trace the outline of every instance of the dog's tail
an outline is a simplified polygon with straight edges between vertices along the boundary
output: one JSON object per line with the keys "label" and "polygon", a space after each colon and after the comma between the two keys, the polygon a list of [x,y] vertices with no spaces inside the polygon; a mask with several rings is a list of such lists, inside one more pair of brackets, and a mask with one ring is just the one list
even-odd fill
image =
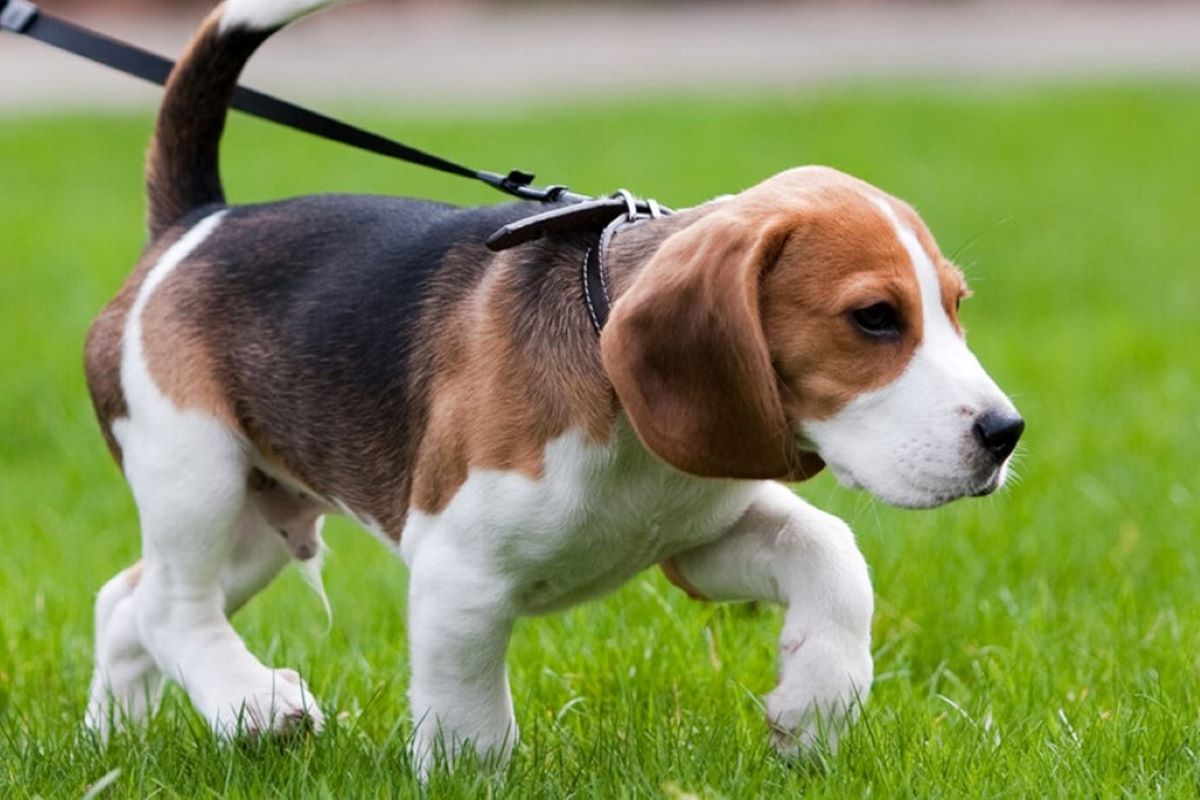
{"label": "dog's tail", "polygon": [[337,0],[228,0],[213,11],[194,36],[168,80],[147,160],[148,225],[152,240],[191,211],[205,205],[225,202],[220,178],[218,150],[229,104],[240,72],[254,51],[272,34],[295,19]]}

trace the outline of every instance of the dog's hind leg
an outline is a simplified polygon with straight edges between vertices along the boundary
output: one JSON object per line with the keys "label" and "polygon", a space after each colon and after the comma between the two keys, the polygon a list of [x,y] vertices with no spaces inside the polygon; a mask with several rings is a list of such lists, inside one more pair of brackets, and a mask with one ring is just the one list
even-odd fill
{"label": "dog's hind leg", "polygon": [[259,592],[268,586],[293,557],[285,539],[269,522],[254,503],[246,503],[238,520],[236,536],[231,554],[223,566],[220,576],[220,583],[225,602],[226,615],[231,616],[248,602]]}
{"label": "dog's hind leg", "polygon": [[[197,224],[167,249],[146,275],[128,315],[123,335],[120,374],[127,414],[111,423],[112,435],[121,452],[123,468],[139,510],[144,555],[136,582],[118,577],[101,594],[97,617],[101,625],[94,699],[109,690],[136,715],[147,711],[130,698],[136,684],[153,686],[157,679],[143,657],[147,653],[162,676],[182,684],[196,707],[216,731],[225,734],[279,730],[306,719],[319,726],[320,713],[295,671],[269,669],[250,653],[229,622],[226,614],[267,583],[287,560],[286,546],[264,521],[259,507],[248,498],[247,483],[251,470],[247,443],[230,427],[230,415],[218,408],[186,410],[178,405],[197,395],[168,398],[153,377],[143,349],[142,314],[155,290],[177,269],[188,269],[187,259],[221,222],[220,212]],[[103,730],[105,713],[89,715]]]}
{"label": "dog's hind leg", "polygon": [[[153,658],[142,644],[136,621],[134,591],[141,580],[143,566],[141,561],[115,575],[98,593],[95,614],[95,668],[90,688],[86,725],[106,737],[114,728],[126,724],[140,724],[153,711],[161,695],[163,676]],[[291,558],[283,539],[252,505],[247,505],[239,519],[232,551],[219,573],[226,615],[230,616],[270,583]]]}
{"label": "dog's hind leg", "polygon": [[85,720],[87,726],[105,737],[118,725],[141,723],[155,707],[161,694],[162,676],[153,659],[142,645],[137,629],[132,596],[140,580],[142,566],[140,562],[116,574],[100,591],[95,602],[95,663]]}
{"label": "dog's hind leg", "polygon": [[196,708],[220,734],[282,730],[306,719],[319,726],[321,713],[296,672],[269,669],[250,653],[227,619],[227,613],[263,586],[288,559],[282,539],[263,523],[257,509],[246,501],[246,480],[250,468],[243,447],[219,422],[192,414],[176,413],[168,425],[139,423],[137,411],[120,432],[126,473],[138,504],[143,531],[143,570],[131,597],[139,639],[163,674],[183,685]]}

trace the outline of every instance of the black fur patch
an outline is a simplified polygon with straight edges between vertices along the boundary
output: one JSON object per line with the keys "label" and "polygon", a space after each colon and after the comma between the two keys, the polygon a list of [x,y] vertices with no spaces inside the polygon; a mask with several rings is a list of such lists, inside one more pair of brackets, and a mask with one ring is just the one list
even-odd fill
{"label": "black fur patch", "polygon": [[[436,281],[439,303],[467,295],[479,284],[494,258],[481,243],[500,226],[540,208],[526,203],[467,209],[431,202],[386,197],[337,195],[309,197],[231,209],[211,237],[193,254],[186,269],[191,304],[182,320],[207,342],[238,421],[254,443],[322,495],[361,510],[407,505],[412,458],[423,430],[427,385],[412,376],[412,361],[422,346],[419,317],[422,304]],[[582,242],[540,243],[532,249],[524,290],[532,311],[555,302],[561,315],[562,297],[546,295],[539,287],[562,282],[563,276],[546,275],[544,250],[565,247],[582,255]],[[479,262],[446,256],[477,245]]]}

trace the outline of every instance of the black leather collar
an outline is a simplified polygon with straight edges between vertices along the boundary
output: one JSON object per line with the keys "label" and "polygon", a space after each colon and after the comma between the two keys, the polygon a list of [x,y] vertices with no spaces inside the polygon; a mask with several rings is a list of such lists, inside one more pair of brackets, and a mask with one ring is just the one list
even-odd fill
{"label": "black leather collar", "polygon": [[581,279],[585,304],[594,329],[599,335],[608,319],[611,306],[611,299],[607,279],[606,256],[613,237],[622,228],[652,217],[648,215],[623,215],[606,224],[599,235],[596,244],[588,248],[582,261]]}

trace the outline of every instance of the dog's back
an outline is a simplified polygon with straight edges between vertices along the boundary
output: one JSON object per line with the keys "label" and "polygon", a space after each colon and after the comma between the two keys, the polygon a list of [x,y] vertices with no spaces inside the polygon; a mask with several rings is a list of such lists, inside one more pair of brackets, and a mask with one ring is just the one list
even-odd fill
{"label": "dog's back", "polygon": [[[151,268],[197,219],[223,211],[219,231],[187,256],[186,267],[166,276],[141,309],[145,357],[159,388],[179,406],[220,418],[255,447],[264,467],[389,528],[402,522],[412,480],[411,467],[428,412],[428,382],[437,354],[439,318],[453,315],[497,261],[482,244],[503,223],[530,213],[527,203],[466,210],[432,202],[376,196],[325,195],[233,208],[210,202],[161,232],[125,285],[92,325],[84,354],[88,383],[106,440],[118,459],[122,456],[112,423],[128,413],[120,378],[123,342],[129,311]],[[527,276],[532,283],[547,279],[543,270]],[[370,442],[371,454],[362,453],[362,442]]]}

